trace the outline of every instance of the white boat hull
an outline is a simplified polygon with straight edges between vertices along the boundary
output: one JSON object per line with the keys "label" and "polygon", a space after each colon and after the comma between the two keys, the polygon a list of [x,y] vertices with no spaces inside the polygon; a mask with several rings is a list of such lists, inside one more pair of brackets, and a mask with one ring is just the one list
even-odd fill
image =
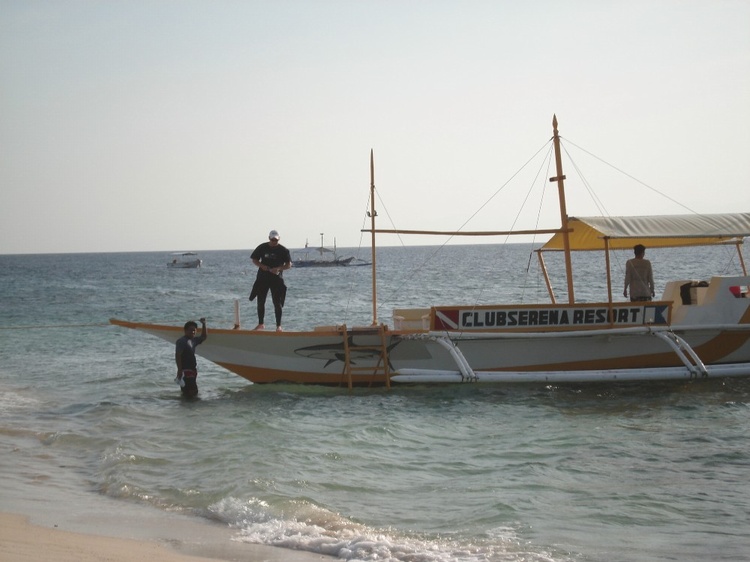
{"label": "white boat hull", "polygon": [[[371,350],[353,351],[348,360],[358,367],[356,373],[347,374],[344,333],[335,329],[307,332],[272,332],[211,329],[209,337],[197,350],[199,355],[255,383],[276,383],[280,382],[333,385],[349,385],[349,375],[353,386],[376,386],[398,383],[490,382],[495,383],[524,382],[583,382],[601,380],[666,380],[680,378],[743,376],[750,374],[750,325],[682,329],[676,332],[698,355],[705,369],[684,361],[666,341],[654,334],[668,329],[629,328],[593,334],[589,331],[542,334],[513,334],[493,333],[465,335],[449,338],[440,333],[386,332],[388,375],[379,370],[380,356]],[[133,323],[111,320],[118,325],[143,331],[172,343],[183,334],[180,327]],[[375,348],[380,344],[378,336],[346,331],[349,345]],[[452,344],[459,349],[458,357],[450,351]]]}
{"label": "white boat hull", "polygon": [[189,269],[196,268],[200,268],[202,265],[202,260],[197,259],[195,260],[186,261],[170,262],[167,264],[169,268],[176,268],[180,269],[189,268]]}

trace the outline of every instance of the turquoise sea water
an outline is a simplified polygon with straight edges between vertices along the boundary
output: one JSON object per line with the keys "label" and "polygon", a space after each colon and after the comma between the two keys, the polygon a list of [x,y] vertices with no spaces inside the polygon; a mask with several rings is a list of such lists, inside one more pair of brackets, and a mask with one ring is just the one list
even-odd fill
{"label": "turquoise sea water", "polygon": [[[243,325],[255,325],[254,307],[246,300],[255,274],[246,251],[202,252],[205,265],[201,270],[168,270],[166,253],[0,256],[0,482],[22,483],[39,491],[63,485],[84,496],[107,496],[121,505],[139,504],[230,529],[235,541],[281,546],[350,560],[412,562],[748,560],[750,543],[750,380],[731,380],[669,384],[401,387],[373,390],[252,384],[200,358],[200,400],[182,401],[174,379],[173,348],[158,339],[106,324],[109,318],[176,323],[206,315],[210,326],[231,327],[234,298],[240,298]],[[384,248],[378,251],[380,321],[389,321],[391,308],[436,304],[540,301],[547,291],[526,245]],[[284,324],[287,331],[334,323],[361,325],[371,323],[369,267],[291,270],[286,276],[289,288]],[[702,279],[706,273],[737,274],[737,261],[727,249],[714,254],[662,250],[651,252],[658,288],[671,278]],[[592,255],[575,260],[584,282],[576,291],[579,301],[604,298],[603,258]],[[617,295],[620,291],[623,254],[613,263]],[[558,273],[560,264],[549,258],[549,268]]]}

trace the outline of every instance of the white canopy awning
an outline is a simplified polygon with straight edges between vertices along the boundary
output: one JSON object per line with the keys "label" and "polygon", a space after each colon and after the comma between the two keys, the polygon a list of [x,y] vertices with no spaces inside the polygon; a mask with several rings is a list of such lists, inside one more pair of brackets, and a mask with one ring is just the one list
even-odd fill
{"label": "white canopy awning", "polygon": [[[630,249],[639,242],[648,248],[709,245],[741,242],[744,237],[750,236],[750,213],[732,214],[690,215],[666,215],[623,217],[569,217],[569,237],[570,249],[574,251],[589,251],[605,249],[605,239],[609,239],[609,249]],[[563,250],[563,233],[556,233],[541,249],[542,251],[553,250]]]}

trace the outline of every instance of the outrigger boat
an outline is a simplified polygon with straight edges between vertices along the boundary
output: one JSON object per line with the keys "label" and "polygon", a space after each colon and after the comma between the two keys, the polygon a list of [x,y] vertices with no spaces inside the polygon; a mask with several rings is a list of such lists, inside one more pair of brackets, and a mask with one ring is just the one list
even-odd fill
{"label": "outrigger boat", "polygon": [[[321,243],[320,247],[311,250],[320,254],[320,258],[309,258],[309,249],[307,242],[304,249],[299,257],[293,255],[293,266],[297,268],[318,267],[336,267],[370,265],[370,263],[357,259],[353,256],[342,258],[338,256],[335,239],[333,249],[325,247],[323,241],[324,234],[321,232]],[[327,254],[333,254],[331,259],[323,258]]]}
{"label": "outrigger boat", "polygon": [[[703,215],[581,218],[567,216],[557,119],[553,118],[553,142],[556,164],[555,182],[559,193],[561,226],[551,230],[470,233],[456,232],[385,230],[376,228],[374,167],[371,152],[370,231],[372,243],[372,325],[363,327],[326,326],[307,331],[277,333],[213,328],[209,339],[198,348],[199,355],[254,383],[284,382],[351,386],[389,386],[395,383],[474,383],[628,381],[684,380],[705,378],[750,376],[750,283],[742,253],[743,238],[750,236],[750,213]],[[391,327],[377,320],[375,234],[529,234],[533,232],[553,235],[538,252],[550,297],[550,304],[440,306],[394,310]],[[699,286],[688,278],[668,282],[660,299],[650,302],[614,302],[610,272],[610,251],[634,246],[640,242],[650,248],[726,244],[736,244],[742,276],[715,276]],[[606,257],[608,299],[603,303],[576,303],[573,283],[571,251],[603,251]],[[558,303],[547,277],[543,256],[546,251],[564,252],[568,303]],[[181,335],[182,327],[112,320],[113,324],[146,332],[172,343]]]}

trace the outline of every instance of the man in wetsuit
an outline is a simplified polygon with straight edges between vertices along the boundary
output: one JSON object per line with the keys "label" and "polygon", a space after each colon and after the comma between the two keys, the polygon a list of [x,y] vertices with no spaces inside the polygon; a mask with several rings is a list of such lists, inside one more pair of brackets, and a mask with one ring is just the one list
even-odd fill
{"label": "man in wetsuit", "polygon": [[201,335],[196,338],[197,328],[197,323],[193,321],[188,321],[184,326],[184,336],[176,341],[175,359],[177,367],[177,374],[175,381],[180,385],[183,395],[187,397],[194,397],[198,394],[197,379],[197,362],[195,354],[195,347],[205,341],[208,336],[208,332],[205,318],[201,318],[200,321],[202,325]]}
{"label": "man in wetsuit", "polygon": [[254,330],[260,330],[264,329],[265,304],[268,292],[271,291],[274,308],[277,332],[282,331],[281,321],[286,292],[286,288],[283,278],[283,271],[290,269],[292,264],[289,250],[279,243],[280,236],[277,230],[272,230],[269,234],[269,241],[258,246],[251,255],[252,262],[258,267],[258,273],[249,298],[252,302],[257,296],[258,324]]}

